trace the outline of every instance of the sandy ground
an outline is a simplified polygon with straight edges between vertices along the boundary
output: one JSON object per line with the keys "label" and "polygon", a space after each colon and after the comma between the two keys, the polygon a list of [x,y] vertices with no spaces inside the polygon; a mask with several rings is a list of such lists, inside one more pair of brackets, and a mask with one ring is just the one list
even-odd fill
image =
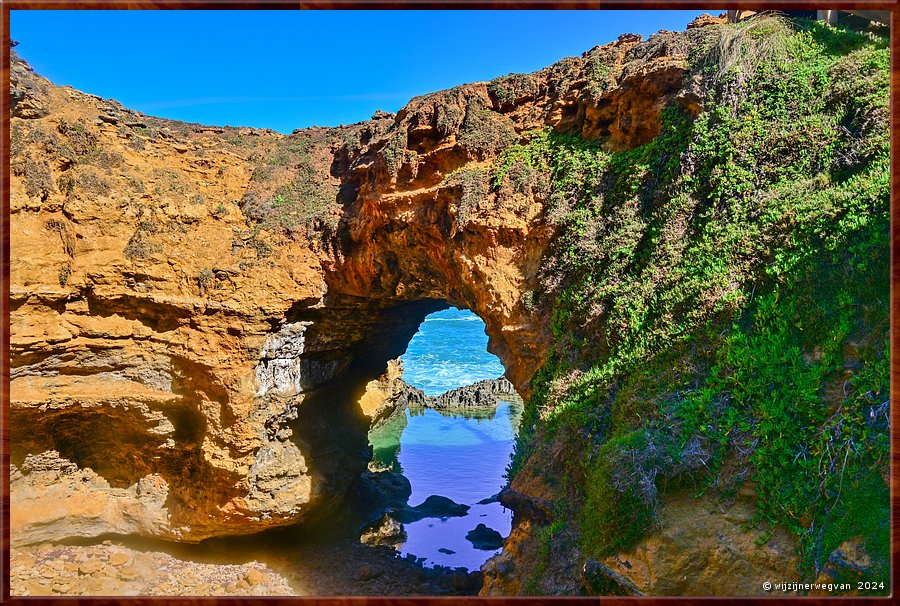
{"label": "sandy ground", "polygon": [[93,544],[68,545],[48,544],[11,549],[11,594],[17,596],[152,596],[281,596],[304,595],[476,595],[481,585],[481,574],[443,568],[425,568],[410,559],[401,559],[390,547],[362,545],[350,540],[322,542],[299,539],[288,531],[258,536],[208,541],[198,545],[175,544],[158,541],[118,537]]}

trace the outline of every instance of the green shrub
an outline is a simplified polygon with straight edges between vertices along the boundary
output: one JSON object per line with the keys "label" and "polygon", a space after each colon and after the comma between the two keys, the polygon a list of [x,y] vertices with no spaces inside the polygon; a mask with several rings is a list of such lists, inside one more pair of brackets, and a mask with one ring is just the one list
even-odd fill
{"label": "green shrub", "polygon": [[465,117],[460,128],[460,134],[457,145],[471,158],[481,160],[497,154],[514,143],[518,137],[513,124],[508,117],[489,110],[482,109],[478,101],[473,99],[467,104]]}
{"label": "green shrub", "polygon": [[75,190],[76,181],[75,177],[68,173],[62,173],[57,180],[57,187],[61,193],[67,196],[71,194]]}
{"label": "green shrub", "polygon": [[151,240],[151,236],[160,233],[162,229],[157,222],[150,220],[146,220],[140,222],[134,233],[127,244],[123,252],[125,257],[133,261],[145,259],[152,255],[160,252],[160,247]]}
{"label": "green shrub", "polygon": [[512,107],[520,101],[534,97],[538,92],[538,85],[533,76],[529,74],[509,74],[509,75],[497,78],[491,81],[488,86],[488,92],[491,97],[496,100],[496,106],[500,108]]}
{"label": "green shrub", "polygon": [[388,171],[392,178],[396,179],[399,173],[400,168],[404,162],[408,151],[407,147],[408,143],[406,130],[398,129],[388,140],[382,151],[382,156]]}
{"label": "green shrub", "polygon": [[550,133],[504,151],[495,165],[492,184],[501,188],[516,165],[549,174],[548,217],[559,227],[542,270],[541,300],[552,301],[554,343],[545,368],[536,375],[509,475],[520,472],[525,457],[538,453],[564,429],[593,444],[570,468],[587,470],[583,493],[576,498],[583,553],[601,556],[629,547],[653,526],[656,490],[683,483],[727,497],[747,478],[756,482],[760,534],[778,525],[792,532],[800,544],[804,577],[814,577],[836,546],[864,533],[877,569],[888,569],[888,448],[889,154],[886,105],[888,52],[885,38],[800,21],[789,27],[779,19],[761,18],[749,24],[723,27],[719,44],[697,68],[709,84],[702,114],[693,119],[674,106],[663,109],[661,135],[636,149],[607,153],[598,144]]}
{"label": "green shrub", "polygon": [[66,137],[68,144],[75,153],[77,157],[84,157],[96,152],[99,141],[98,136],[87,127],[83,120],[80,119],[73,123],[68,122],[65,118],[60,118],[58,125],[58,131]]}
{"label": "green shrub", "polygon": [[24,166],[25,188],[27,195],[31,198],[36,198],[44,202],[50,195],[56,191],[53,181],[50,167],[46,161],[42,159],[38,160],[33,158],[30,154],[26,154]]}
{"label": "green shrub", "polygon": [[72,273],[71,263],[66,263],[60,267],[58,274],[58,281],[61,286],[66,286],[70,277]]}
{"label": "green shrub", "polygon": [[75,187],[79,190],[88,193],[100,195],[106,195],[111,191],[111,187],[108,181],[101,177],[93,169],[80,169],[75,178]]}
{"label": "green shrub", "polygon": [[468,222],[480,204],[489,193],[488,182],[488,169],[479,168],[456,171],[445,179],[448,185],[458,188],[460,192],[455,219],[455,223],[458,230],[462,230]]}

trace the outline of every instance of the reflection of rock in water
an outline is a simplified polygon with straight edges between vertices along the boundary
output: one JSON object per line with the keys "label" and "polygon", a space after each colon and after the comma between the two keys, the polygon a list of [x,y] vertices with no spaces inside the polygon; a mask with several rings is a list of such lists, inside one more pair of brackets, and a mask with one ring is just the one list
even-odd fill
{"label": "reflection of rock in water", "polygon": [[480,522],[474,530],[468,532],[466,537],[476,549],[490,551],[501,548],[504,539],[500,533],[493,529],[489,528],[484,524]]}
{"label": "reflection of rock in water", "polygon": [[[397,373],[402,373],[402,365],[399,360],[392,360],[383,376],[367,385],[367,390],[360,402],[361,407],[372,420],[368,438],[373,451],[369,467],[370,471],[391,471],[402,472],[399,462],[400,436],[409,424],[405,411],[409,409],[411,417],[421,414],[424,408],[431,408],[445,415],[485,419],[491,419],[496,413],[499,400],[516,401],[520,399],[511,383],[504,378],[485,380],[447,392],[437,397],[426,396],[421,390],[406,383]],[[515,415],[511,420],[514,428],[518,427],[521,415],[520,407],[512,407],[510,413]]]}
{"label": "reflection of rock in water", "polygon": [[398,521],[386,514],[385,513],[380,519],[366,527],[362,532],[359,539],[361,543],[368,545],[379,546],[388,546],[399,551],[407,538],[406,532],[402,524]]}
{"label": "reflection of rock in water", "polygon": [[347,496],[347,503],[355,521],[355,528],[370,523],[378,518],[388,510],[402,508],[406,506],[411,493],[411,486],[408,479],[400,473],[392,472],[376,472],[366,471],[351,488]]}
{"label": "reflection of rock in water", "polygon": [[457,503],[446,497],[438,495],[431,495],[422,503],[414,507],[405,507],[392,512],[391,515],[403,523],[412,523],[425,518],[436,518],[445,519],[451,517],[460,517],[465,516],[470,508],[470,506]]}

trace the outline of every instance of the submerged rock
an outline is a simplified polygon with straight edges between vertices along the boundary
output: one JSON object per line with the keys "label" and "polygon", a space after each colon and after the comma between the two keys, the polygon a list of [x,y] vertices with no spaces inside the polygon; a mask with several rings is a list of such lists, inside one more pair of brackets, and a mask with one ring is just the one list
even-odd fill
{"label": "submerged rock", "polygon": [[404,523],[410,523],[418,521],[425,518],[436,518],[445,519],[451,517],[460,517],[465,516],[470,508],[468,505],[460,504],[456,503],[449,498],[438,495],[431,495],[424,502],[417,506],[413,507],[408,507],[392,512],[391,516],[397,520]]}
{"label": "submerged rock", "polygon": [[481,523],[474,529],[468,532],[466,537],[476,549],[489,551],[501,548],[503,543],[503,537],[499,532],[486,526],[485,524]]}

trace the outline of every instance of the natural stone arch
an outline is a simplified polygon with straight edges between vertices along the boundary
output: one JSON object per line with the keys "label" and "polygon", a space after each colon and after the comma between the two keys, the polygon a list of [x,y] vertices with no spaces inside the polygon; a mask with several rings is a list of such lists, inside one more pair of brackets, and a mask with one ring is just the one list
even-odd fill
{"label": "natural stone arch", "polygon": [[[382,371],[408,320],[435,299],[472,310],[485,321],[490,351],[499,357],[518,393],[527,398],[533,373],[543,364],[550,333],[549,305],[532,305],[543,257],[556,229],[545,217],[544,190],[493,184],[491,168],[504,147],[545,128],[592,137],[609,132],[609,145],[619,148],[644,142],[650,131],[636,127],[635,108],[652,109],[642,124],[658,122],[657,110],[674,98],[687,63],[668,54],[666,36],[647,43],[640,56],[628,57],[638,40],[628,37],[524,78],[508,77],[416,98],[396,115],[380,114],[360,124],[330,129],[313,128],[285,137],[272,132],[187,125],[144,116],[113,103],[50,85],[15,58],[12,72],[20,109],[36,101],[46,112],[13,112],[21,165],[32,153],[55,161],[47,169],[58,183],[76,183],[81,170],[39,146],[54,139],[72,146],[83,131],[104,150],[140,167],[115,182],[84,178],[75,186],[33,195],[23,174],[11,179],[12,245],[17,252],[11,267],[12,426],[47,434],[48,408],[85,417],[86,425],[114,411],[140,430],[141,438],[121,443],[124,458],[149,460],[114,479],[115,487],[100,476],[88,492],[100,511],[112,502],[114,515],[85,519],[72,536],[95,536],[104,532],[137,533],[188,541],[316,519],[337,500],[357,469],[361,431],[348,431],[346,443],[321,441],[311,429],[320,418],[328,429],[363,427],[340,403],[353,400],[355,386]],[[33,517],[26,495],[40,480],[59,484],[61,503],[75,489],[58,478],[99,461],[96,453],[25,461],[57,446],[48,440],[23,450],[13,480],[16,529],[48,528],[49,517]],[[584,89],[596,65],[635,65],[642,86]],[[16,429],[12,449],[18,453],[29,441]],[[589,109],[603,106],[616,115],[594,116]],[[52,528],[64,534],[77,525],[60,523]]]}

